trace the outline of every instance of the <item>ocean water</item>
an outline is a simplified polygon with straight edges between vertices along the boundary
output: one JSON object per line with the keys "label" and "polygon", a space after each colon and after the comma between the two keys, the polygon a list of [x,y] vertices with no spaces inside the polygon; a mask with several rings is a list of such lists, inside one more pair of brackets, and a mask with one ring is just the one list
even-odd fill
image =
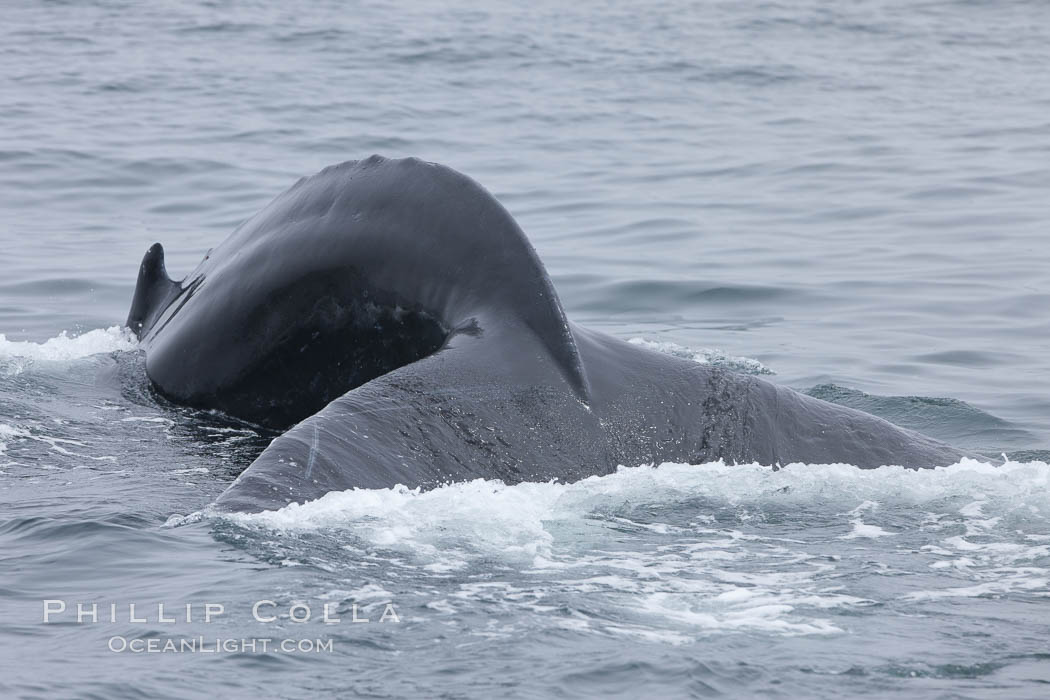
{"label": "ocean water", "polygon": [[[3,697],[708,697],[1043,698],[1050,692],[1050,7],[1043,2],[532,2],[10,2],[0,27],[0,691]],[[373,152],[441,161],[476,178],[501,200],[531,237],[572,319],[661,351],[732,367],[870,412],[1006,462],[999,468],[975,460],[933,470],[861,470],[845,465],[626,465],[616,474],[572,484],[460,483],[426,493],[403,489],[338,493],[275,513],[217,518],[199,514],[274,436],[226,416],[174,407],[152,395],[133,339],[122,330],[143,251],[159,239],[174,277],[186,273],[239,223],[304,174]],[[165,651],[167,641],[196,641],[196,651]],[[294,642],[291,650],[260,649],[262,639]],[[256,649],[228,649],[222,640],[256,640]]]}

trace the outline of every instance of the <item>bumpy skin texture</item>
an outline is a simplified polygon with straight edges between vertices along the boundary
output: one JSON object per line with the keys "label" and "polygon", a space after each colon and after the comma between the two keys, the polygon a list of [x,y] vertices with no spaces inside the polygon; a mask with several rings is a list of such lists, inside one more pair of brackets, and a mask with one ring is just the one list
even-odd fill
{"label": "bumpy skin texture", "polygon": [[498,202],[476,182],[448,168],[414,159],[392,160],[374,157],[330,167],[297,183],[223,241],[182,283],[168,281],[159,244],[145,255],[128,324],[142,339],[148,376],[159,391],[177,402],[220,410],[259,423],[286,429],[216,501],[221,509],[253,512],[317,498],[334,489],[434,486],[481,477],[509,482],[571,480],[614,471],[618,465],[721,460],[769,464],[846,462],[863,468],[891,464],[923,468],[954,463],[965,454],[944,444],[861,412],[812,398],[762,380],[652,352],[568,323],[546,271],[519,227]]}

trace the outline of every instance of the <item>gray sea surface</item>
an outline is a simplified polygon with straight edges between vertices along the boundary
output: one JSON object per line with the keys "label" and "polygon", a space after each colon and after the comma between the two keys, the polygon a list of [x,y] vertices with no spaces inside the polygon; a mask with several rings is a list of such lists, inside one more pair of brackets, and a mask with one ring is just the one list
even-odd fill
{"label": "gray sea surface", "polygon": [[[769,697],[1046,698],[1050,689],[1050,5],[1043,2],[686,2],[176,2],[5,1],[0,28],[0,697],[441,697],[452,698]],[[848,465],[626,465],[618,473],[573,484],[460,483],[431,491],[355,491],[273,513],[221,518],[196,516],[274,436],[225,416],[171,406],[151,393],[134,340],[123,330],[141,255],[154,240],[165,243],[171,275],[183,276],[234,228],[304,174],[374,153],[439,161],[478,179],[514,214],[546,264],[571,319],[661,351],[750,372],[1008,462],[999,468],[971,459],[946,468],[860,470]]]}

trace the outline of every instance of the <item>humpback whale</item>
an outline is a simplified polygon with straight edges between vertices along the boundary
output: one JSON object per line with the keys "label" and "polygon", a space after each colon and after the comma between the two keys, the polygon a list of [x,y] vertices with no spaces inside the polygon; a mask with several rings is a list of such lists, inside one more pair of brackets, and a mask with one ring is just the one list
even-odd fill
{"label": "humpback whale", "polygon": [[475,181],[447,167],[414,159],[371,158],[332,166],[299,181],[239,227],[179,283],[168,278],[160,243],[150,248],[142,262],[127,324],[140,339],[148,378],[160,394],[179,404],[214,409],[282,432],[215,502],[220,511],[262,511],[352,488],[427,487],[478,478],[517,482],[579,479],[614,472],[618,466],[668,462],[849,463],[865,469],[890,464],[919,468],[956,463],[964,452],[865,413],[810,397],[760,378],[655,352],[568,322],[550,278],[521,228],[497,200]]}

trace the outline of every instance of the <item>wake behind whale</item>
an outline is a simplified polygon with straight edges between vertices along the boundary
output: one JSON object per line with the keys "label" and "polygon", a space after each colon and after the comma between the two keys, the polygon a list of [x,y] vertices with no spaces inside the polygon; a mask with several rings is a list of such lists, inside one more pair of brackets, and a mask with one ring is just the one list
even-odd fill
{"label": "wake behind whale", "polygon": [[350,488],[427,487],[479,478],[516,482],[578,479],[614,472],[618,465],[722,461],[767,464],[846,462],[867,468],[890,464],[923,467],[953,464],[963,452],[868,414],[813,398],[755,377],[651,351],[568,322],[552,284],[534,250],[510,214],[475,181],[444,166],[413,159],[390,160],[375,156],[330,167],[295,184],[221,243],[180,283],[168,279],[159,243],[146,252],[127,324],[142,339],[148,376],[160,393],[179,403],[218,410],[284,431],[216,501],[220,509],[242,511],[268,510]]}

